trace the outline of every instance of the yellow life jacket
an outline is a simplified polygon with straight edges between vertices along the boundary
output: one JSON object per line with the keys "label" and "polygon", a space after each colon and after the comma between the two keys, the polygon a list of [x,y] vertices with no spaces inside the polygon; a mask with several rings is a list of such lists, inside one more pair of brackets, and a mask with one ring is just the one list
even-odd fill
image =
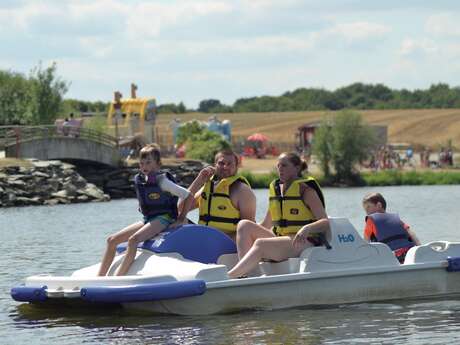
{"label": "yellow life jacket", "polygon": [[307,178],[301,178],[294,181],[292,183],[282,196],[280,190],[280,180],[278,179],[271,182],[269,189],[269,209],[275,234],[279,236],[283,236],[289,234],[295,234],[303,226],[316,220],[311,210],[304,202],[301,193],[300,184],[304,183],[315,190],[324,207],[324,197],[320,187],[316,180],[312,177]]}
{"label": "yellow life jacket", "polygon": [[241,219],[239,210],[234,207],[230,198],[230,187],[235,181],[240,181],[250,186],[249,182],[242,176],[234,176],[220,180],[215,186],[212,179],[205,184],[201,195],[198,200],[199,204],[199,224],[205,225],[216,228],[226,233],[232,233],[236,232],[236,225]]}

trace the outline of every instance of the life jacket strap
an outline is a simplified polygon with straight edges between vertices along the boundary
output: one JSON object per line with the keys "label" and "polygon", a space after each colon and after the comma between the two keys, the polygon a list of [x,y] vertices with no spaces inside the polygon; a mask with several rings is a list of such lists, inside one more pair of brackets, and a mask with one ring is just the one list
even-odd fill
{"label": "life jacket strap", "polygon": [[290,226],[301,226],[309,224],[315,221],[316,220],[293,220],[279,219],[281,220],[273,221],[272,220],[272,224],[277,227],[281,227],[282,228]]}
{"label": "life jacket strap", "polygon": [[230,196],[226,194],[220,193],[212,193],[211,197],[217,197],[230,198]]}
{"label": "life jacket strap", "polygon": [[271,196],[273,197],[269,197],[270,202],[271,201],[276,200],[276,201],[291,200],[303,200],[303,198],[298,196]]}
{"label": "life jacket strap", "polygon": [[236,224],[242,219],[238,218],[232,218],[220,217],[208,215],[200,215],[199,218],[199,220],[207,223],[211,222],[228,223],[232,224]]}
{"label": "life jacket strap", "polygon": [[393,241],[401,239],[408,239],[408,236],[404,234],[400,234],[392,236],[382,239],[378,242],[381,242],[387,244]]}

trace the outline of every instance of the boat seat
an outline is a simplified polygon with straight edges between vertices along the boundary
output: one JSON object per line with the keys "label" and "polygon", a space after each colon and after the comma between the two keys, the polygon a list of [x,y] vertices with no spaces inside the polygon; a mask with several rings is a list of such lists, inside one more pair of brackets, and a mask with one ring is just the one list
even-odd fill
{"label": "boat seat", "polygon": [[290,258],[280,262],[260,262],[259,267],[261,274],[268,275],[275,275],[295,273],[299,273],[300,262],[300,258]]}
{"label": "boat seat", "polygon": [[457,257],[460,252],[460,243],[452,243],[445,241],[437,241],[435,242],[431,242],[424,245],[414,247],[410,248],[406,255],[405,259],[404,264],[412,264],[426,262],[435,262],[446,259],[446,257]]}
{"label": "boat seat", "polygon": [[[191,224],[179,227],[171,231],[164,231],[152,239],[144,242],[138,245],[139,248],[157,253],[178,253],[187,259],[203,263],[216,263],[221,255],[236,253],[236,246],[232,239],[220,231],[210,227],[199,225]],[[117,251],[120,253],[126,249],[126,244],[122,244],[117,247]]]}
{"label": "boat seat", "polygon": [[391,250],[386,244],[380,243],[368,243],[360,236],[348,219],[344,218],[329,218],[330,226],[330,241],[331,249],[326,249],[326,247],[311,247],[304,250],[300,256],[301,261],[300,268],[300,272],[313,272],[346,269],[355,269],[368,267],[396,266],[400,264]]}

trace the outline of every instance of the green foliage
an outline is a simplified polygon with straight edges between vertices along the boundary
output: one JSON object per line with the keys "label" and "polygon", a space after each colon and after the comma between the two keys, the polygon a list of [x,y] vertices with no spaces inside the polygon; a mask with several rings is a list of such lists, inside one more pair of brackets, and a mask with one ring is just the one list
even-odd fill
{"label": "green foliage", "polygon": [[203,133],[206,129],[206,128],[203,124],[196,120],[194,120],[186,123],[179,127],[177,133],[176,141],[178,145],[181,145],[187,142],[187,140],[191,139],[196,136],[198,136]]}
{"label": "green foliage", "polygon": [[0,125],[21,125],[29,123],[32,116],[33,96],[29,81],[22,75],[17,73],[6,71],[0,71]]}
{"label": "green foliage", "polygon": [[405,185],[441,185],[460,184],[460,172],[445,172],[423,171],[425,172],[390,170],[369,173],[371,172],[366,172],[361,174],[367,186],[382,186]]}
{"label": "green foliage", "polygon": [[82,113],[87,113],[98,114],[107,113],[110,105],[108,102],[97,101],[93,102],[89,101],[83,101],[75,99],[63,99],[61,110],[62,109],[61,113],[65,116],[72,112],[77,114]]}
{"label": "green foliage", "polygon": [[56,65],[54,62],[50,67],[43,69],[42,68],[41,64],[32,70],[29,80],[31,84],[33,97],[33,102],[31,124],[52,124],[58,115],[64,95],[68,89],[68,84],[60,79],[56,74]]}
{"label": "green foliage", "polygon": [[356,83],[331,91],[315,88],[301,88],[287,92],[280,96],[263,96],[237,99],[232,106],[222,105],[219,100],[209,99],[200,102],[199,110],[205,112],[275,112],[298,111],[355,109],[395,109],[418,108],[460,108],[460,87],[451,88],[446,84],[433,84],[428,90],[418,90],[410,91],[405,89],[399,90],[393,90],[382,84],[371,84]]}
{"label": "green foliage", "polygon": [[320,166],[327,182],[331,178],[330,169],[330,164],[334,166],[335,174],[333,178],[336,182],[350,184],[363,184],[358,172],[354,169],[356,164],[364,160],[367,156],[375,140],[375,135],[368,125],[363,124],[362,119],[360,114],[352,111],[343,111],[329,119],[326,118],[316,132],[313,147],[313,151],[320,162]]}
{"label": "green foliage", "polygon": [[21,74],[7,71],[0,71],[0,124],[7,125],[18,124],[22,125],[33,124],[48,124],[53,122],[61,109],[62,99],[68,87],[66,83],[59,78],[56,73],[56,65],[54,64],[44,70],[40,63],[39,66],[33,69],[28,78]]}
{"label": "green foliage", "polygon": [[197,110],[200,112],[209,113],[226,113],[233,112],[233,111],[232,107],[221,103],[219,100],[213,99],[208,99],[201,101]]}
{"label": "green foliage", "polygon": [[[409,185],[456,185],[460,184],[460,172],[446,172],[426,171],[422,172],[412,171],[386,170],[385,171],[371,172],[366,172],[362,173],[364,185],[371,186],[386,186]],[[252,188],[268,188],[270,182],[278,177],[275,171],[268,173],[255,174],[244,170],[240,173],[249,180]],[[334,185],[334,182],[323,177],[317,176],[316,179],[322,187]]]}
{"label": "green foliage", "polygon": [[202,160],[213,164],[215,154],[221,150],[230,148],[230,145],[220,134],[210,131],[203,125],[197,121],[192,121],[185,124],[178,129],[177,138],[177,142],[179,145],[184,144],[186,145],[186,157],[189,158]]}
{"label": "green foliage", "polygon": [[323,173],[326,180],[331,177],[330,169],[330,165],[332,158],[332,147],[333,139],[331,118],[325,117],[322,122],[319,128],[316,129],[315,134],[313,145],[313,152],[316,156],[320,163],[320,167]]}
{"label": "green foliage", "polygon": [[164,114],[168,114],[172,113],[177,114],[182,114],[186,112],[187,112],[187,110],[183,102],[180,102],[178,105],[171,103],[164,104],[157,107],[157,113],[159,114],[163,113]]}
{"label": "green foliage", "polygon": [[108,128],[107,123],[107,117],[103,114],[99,114],[101,115],[96,115],[84,120],[83,125],[86,129],[87,128],[94,130],[101,133],[107,132]]}
{"label": "green foliage", "polygon": [[356,164],[366,159],[373,144],[375,139],[372,131],[369,126],[365,125],[360,114],[355,112],[347,111],[341,111],[334,119],[331,131],[332,140],[332,160],[338,181],[350,181],[356,173],[354,170]]}
{"label": "green foliage", "polygon": [[274,180],[278,178],[278,174],[274,171],[270,172],[271,173],[254,174],[248,171],[244,170],[243,170],[239,173],[246,178],[250,184],[252,188],[268,188],[270,183]]}

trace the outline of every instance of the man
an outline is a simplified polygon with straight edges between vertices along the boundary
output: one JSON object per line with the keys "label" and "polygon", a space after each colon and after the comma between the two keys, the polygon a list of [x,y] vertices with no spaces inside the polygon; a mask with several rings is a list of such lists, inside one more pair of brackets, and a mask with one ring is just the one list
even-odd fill
{"label": "man", "polygon": [[235,240],[237,223],[244,218],[255,222],[256,202],[256,198],[248,182],[244,177],[237,175],[238,165],[238,157],[232,150],[225,150],[217,153],[215,157],[215,165],[202,169],[197,177],[188,188],[195,196],[195,207],[199,207],[199,224],[206,225],[217,229],[225,233]]}

